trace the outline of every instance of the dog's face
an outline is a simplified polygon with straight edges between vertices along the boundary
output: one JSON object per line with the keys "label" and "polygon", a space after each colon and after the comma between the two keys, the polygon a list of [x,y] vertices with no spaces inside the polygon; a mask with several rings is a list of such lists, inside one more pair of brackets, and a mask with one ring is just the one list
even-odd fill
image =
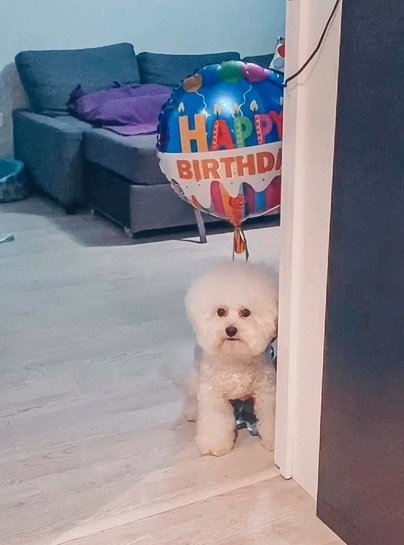
{"label": "dog's face", "polygon": [[210,315],[203,323],[199,322],[196,331],[198,341],[202,348],[209,353],[220,353],[238,356],[247,360],[264,352],[277,335],[275,317],[272,312],[266,313],[259,305],[255,305],[252,301],[244,302],[240,298],[240,305],[227,300],[223,296],[223,304],[211,310]]}
{"label": "dog's face", "polygon": [[216,268],[196,282],[189,291],[186,302],[188,315],[196,333],[198,343],[204,351],[211,355],[225,356],[229,355],[247,362],[252,358],[264,353],[270,343],[277,335],[277,318],[278,288],[276,275],[266,267],[248,264],[231,263]]}

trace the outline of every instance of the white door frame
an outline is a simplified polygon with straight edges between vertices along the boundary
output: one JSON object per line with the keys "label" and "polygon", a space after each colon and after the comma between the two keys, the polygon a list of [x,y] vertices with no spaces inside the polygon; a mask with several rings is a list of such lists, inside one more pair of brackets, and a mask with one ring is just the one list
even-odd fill
{"label": "white door frame", "polygon": [[[288,86],[285,93],[284,117],[281,236],[278,383],[275,460],[284,478],[293,478],[313,496],[317,495],[323,352],[327,266],[335,124],[340,33],[340,7],[319,54],[306,71]],[[287,0],[286,31],[287,64],[286,75],[292,74],[303,64],[315,47],[336,0]]]}

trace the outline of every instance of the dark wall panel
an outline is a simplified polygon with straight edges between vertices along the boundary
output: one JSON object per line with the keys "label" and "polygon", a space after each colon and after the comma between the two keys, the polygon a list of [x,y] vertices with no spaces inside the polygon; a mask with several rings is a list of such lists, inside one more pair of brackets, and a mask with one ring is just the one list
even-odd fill
{"label": "dark wall panel", "polygon": [[343,5],[339,84],[331,222],[321,438],[318,507],[319,516],[350,545],[404,545],[404,0],[344,0]]}

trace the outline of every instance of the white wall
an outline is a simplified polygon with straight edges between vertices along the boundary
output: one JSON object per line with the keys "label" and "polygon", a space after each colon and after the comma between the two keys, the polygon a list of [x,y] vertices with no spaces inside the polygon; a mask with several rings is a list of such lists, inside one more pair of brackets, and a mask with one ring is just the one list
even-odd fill
{"label": "white wall", "polygon": [[137,52],[144,50],[171,53],[196,53],[229,50],[239,51],[242,55],[266,53],[273,51],[277,35],[284,35],[285,17],[285,0],[149,0],[0,0],[0,112],[4,112],[6,117],[3,133],[0,137],[0,153],[10,153],[10,109],[15,105],[19,106],[23,101],[20,91],[15,85],[15,71],[11,68],[3,69],[11,63],[19,50],[78,48],[90,47],[125,41],[133,43]]}
{"label": "white wall", "polygon": [[[325,312],[331,196],[340,34],[340,13],[339,11],[320,53],[310,68],[286,90],[283,153],[281,272],[279,359],[277,421],[277,442],[276,461],[285,476],[292,477],[313,496],[317,496]],[[306,0],[302,2],[289,1],[287,5],[287,75],[299,68],[315,47],[335,0]]]}

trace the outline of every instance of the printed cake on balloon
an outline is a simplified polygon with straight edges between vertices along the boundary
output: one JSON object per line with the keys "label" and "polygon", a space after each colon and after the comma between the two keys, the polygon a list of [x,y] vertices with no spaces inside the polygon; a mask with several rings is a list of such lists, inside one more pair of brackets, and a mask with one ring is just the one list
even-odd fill
{"label": "printed cake on balloon", "polygon": [[160,115],[158,141],[157,145],[161,169],[179,196],[202,211],[231,222],[235,227],[239,227],[245,219],[262,215],[277,209],[280,203],[282,151],[283,94],[283,75],[261,66],[237,61],[228,61],[220,64],[206,66],[184,81],[173,93]]}

